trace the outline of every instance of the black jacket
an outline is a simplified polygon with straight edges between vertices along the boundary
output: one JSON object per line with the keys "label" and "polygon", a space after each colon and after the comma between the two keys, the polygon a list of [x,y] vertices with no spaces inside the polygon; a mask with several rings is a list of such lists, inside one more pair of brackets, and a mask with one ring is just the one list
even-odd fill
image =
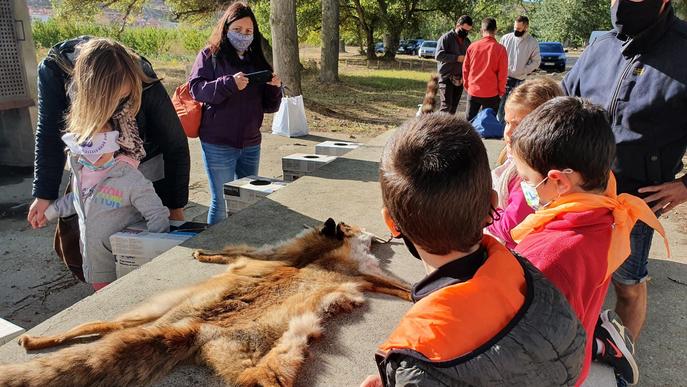
{"label": "black jacket", "polygon": [[[385,386],[421,386],[425,387],[470,386],[575,386],[583,365],[586,335],[583,327],[565,298],[555,286],[545,278],[543,274],[524,258],[514,255],[524,269],[527,288],[525,302],[521,309],[506,327],[491,340],[475,350],[456,359],[440,363],[430,361],[421,354],[410,351],[394,351],[386,358],[377,355],[377,364]],[[469,333],[456,331],[456,338]]]}
{"label": "black jacket", "polygon": [[[38,116],[36,134],[33,191],[33,197],[52,200],[59,196],[59,188],[66,159],[64,150],[65,146],[61,139],[65,126],[64,118],[70,103],[66,90],[70,75],[66,72],[65,65],[72,66],[74,47],[90,38],[83,36],[59,43],[52,48],[46,58],[42,60],[38,66]],[[188,142],[170,99],[160,80],[144,86],[141,108],[136,118],[147,156],[142,162],[162,154],[164,161],[164,170],[165,178],[154,183],[155,189],[165,206],[172,208],[182,208],[188,203],[188,193],[190,166]],[[141,58],[141,64],[145,73],[150,77],[157,78],[150,64],[145,58]]]}
{"label": "black jacket", "polygon": [[635,38],[627,39],[612,31],[600,37],[588,47],[563,81],[563,87],[567,95],[583,97],[607,109],[616,140],[617,152],[613,168],[618,184],[618,191],[637,195],[637,188],[672,181],[682,168],[682,158],[687,148],[687,116],[684,111],[687,106],[687,23],[675,17],[673,9],[670,4],[657,23]]}
{"label": "black jacket", "polygon": [[462,73],[462,62],[457,61],[458,56],[462,55],[466,55],[467,49],[471,42],[468,37],[464,38],[462,46],[458,42],[458,36],[454,29],[441,36],[437,43],[435,58],[437,61],[437,71],[439,72],[441,81],[445,82],[449,80],[450,75],[460,76]]}

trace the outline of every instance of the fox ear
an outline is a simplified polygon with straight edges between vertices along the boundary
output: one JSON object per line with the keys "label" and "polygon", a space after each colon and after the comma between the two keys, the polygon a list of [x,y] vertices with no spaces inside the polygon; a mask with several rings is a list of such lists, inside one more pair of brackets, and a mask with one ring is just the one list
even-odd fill
{"label": "fox ear", "polygon": [[335,222],[332,218],[328,218],[325,222],[324,225],[321,230],[321,233],[326,236],[332,237],[336,237],[337,235],[337,227]]}
{"label": "fox ear", "polygon": [[339,223],[336,228],[336,238],[340,240],[343,240],[345,236],[345,233],[343,227],[346,225],[343,223]]}

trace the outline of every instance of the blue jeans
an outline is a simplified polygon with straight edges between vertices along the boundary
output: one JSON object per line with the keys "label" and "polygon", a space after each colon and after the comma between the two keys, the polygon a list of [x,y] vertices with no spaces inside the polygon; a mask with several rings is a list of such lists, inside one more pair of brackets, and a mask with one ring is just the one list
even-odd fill
{"label": "blue jeans", "polygon": [[623,285],[636,285],[646,281],[648,274],[648,264],[649,252],[651,247],[654,230],[643,222],[638,220],[631,232],[630,240],[631,246],[631,251],[630,255],[621,266],[617,269],[613,275],[613,282]]}
{"label": "blue jeans", "polygon": [[501,99],[499,107],[497,114],[497,118],[501,123],[505,124],[504,120],[505,112],[505,107],[506,101],[509,95],[513,89],[520,85],[524,81],[509,77],[508,76],[507,81],[505,95]]}
{"label": "blue jeans", "polygon": [[241,149],[223,145],[212,144],[201,142],[203,154],[203,158],[209,182],[211,197],[211,201],[207,221],[210,224],[216,224],[227,217],[226,211],[226,207],[223,194],[223,184],[238,179],[248,176],[258,174],[260,154],[260,145],[251,146]]}

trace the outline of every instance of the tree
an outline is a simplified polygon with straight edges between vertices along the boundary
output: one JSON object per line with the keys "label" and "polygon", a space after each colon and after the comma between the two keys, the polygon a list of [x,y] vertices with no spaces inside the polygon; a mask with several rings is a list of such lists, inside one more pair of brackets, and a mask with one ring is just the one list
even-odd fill
{"label": "tree", "polygon": [[610,18],[610,3],[606,0],[542,0],[535,10],[531,23],[537,26],[537,30],[539,37],[545,40],[560,41],[565,45],[584,46],[592,31],[599,30],[608,30],[612,29]]}
{"label": "tree", "polygon": [[272,40],[274,69],[281,77],[286,87],[289,91],[291,95],[302,95],[299,54],[298,37],[296,22],[296,3],[292,0],[270,0],[270,21]]}
{"label": "tree", "polygon": [[376,59],[374,32],[380,20],[375,6],[371,4],[371,0],[351,0],[351,4],[346,6],[353,12],[350,18],[357,21],[359,33],[361,44],[364,39],[365,45],[365,51],[368,59]]}
{"label": "tree", "polygon": [[338,81],[339,38],[339,0],[321,0],[322,6],[321,49],[320,77],[320,81],[329,83]]}

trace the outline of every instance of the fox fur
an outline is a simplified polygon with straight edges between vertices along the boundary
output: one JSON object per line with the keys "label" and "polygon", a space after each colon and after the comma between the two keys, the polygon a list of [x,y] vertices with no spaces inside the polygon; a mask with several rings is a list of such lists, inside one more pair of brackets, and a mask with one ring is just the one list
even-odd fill
{"label": "fox fur", "polygon": [[426,91],[420,111],[421,114],[428,114],[434,112],[436,108],[436,97],[439,86],[439,75],[435,73],[431,75],[426,87]]}
{"label": "fox fur", "polygon": [[21,364],[0,365],[0,386],[139,386],[158,380],[179,364],[189,362],[208,366],[230,386],[292,386],[305,357],[309,340],[322,334],[321,321],[337,313],[349,311],[364,302],[363,291],[376,292],[410,300],[409,285],[384,272],[370,252],[371,235],[358,228],[328,219],[322,228],[308,230],[293,239],[278,245],[256,248],[244,245],[229,246],[220,252],[194,251],[194,257],[201,262],[228,264],[228,270],[197,285],[168,292],[155,297],[112,321],[99,321],[83,324],[61,334],[41,337],[23,335],[18,342],[29,351],[68,343],[79,336],[94,336],[94,342],[72,346]]}

